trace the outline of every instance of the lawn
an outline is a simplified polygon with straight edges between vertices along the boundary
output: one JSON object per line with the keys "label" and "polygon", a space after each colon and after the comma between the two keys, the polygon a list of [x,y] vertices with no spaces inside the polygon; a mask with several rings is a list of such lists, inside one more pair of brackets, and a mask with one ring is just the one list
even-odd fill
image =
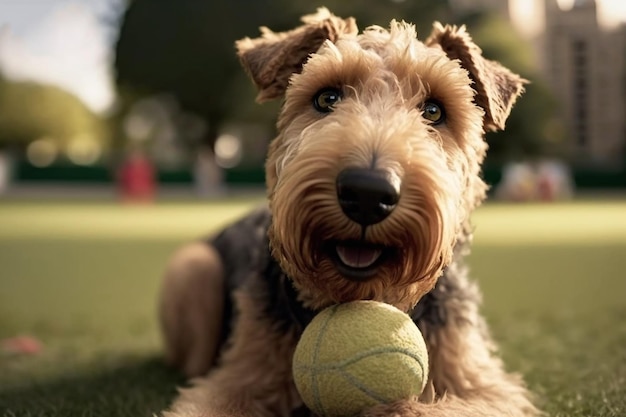
{"label": "lawn", "polygon": [[[182,380],[179,374],[162,364],[155,306],[161,272],[169,254],[181,243],[202,236],[246,212],[260,199],[240,199],[224,201],[175,203],[167,202],[152,206],[133,207],[104,202],[75,203],[22,201],[0,201],[0,339],[25,333],[39,338],[45,346],[41,354],[32,356],[0,355],[0,416],[150,416],[168,404]],[[552,416],[626,416],[626,198],[547,205],[488,204],[475,214],[476,238],[470,261],[475,279],[479,280],[484,293],[485,312],[509,369],[523,373],[532,390],[538,394],[543,408]]]}

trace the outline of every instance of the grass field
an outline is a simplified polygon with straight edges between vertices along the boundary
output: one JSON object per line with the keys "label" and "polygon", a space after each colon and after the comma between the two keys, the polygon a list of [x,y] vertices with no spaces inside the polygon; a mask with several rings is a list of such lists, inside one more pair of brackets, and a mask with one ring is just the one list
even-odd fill
{"label": "grass field", "polygon": [[[44,351],[36,356],[0,355],[0,416],[148,416],[164,407],[173,397],[176,385],[183,382],[178,374],[160,362],[160,343],[155,317],[155,302],[162,268],[169,254],[181,243],[203,235],[236,218],[261,200],[252,199],[197,203],[163,203],[146,207],[123,206],[112,203],[81,203],[0,201],[0,338],[29,333],[43,341]],[[532,390],[538,394],[541,406],[552,416],[626,416],[626,203],[626,199],[547,205],[516,205],[488,204],[475,214],[476,238],[471,263],[474,277],[480,281],[485,297],[484,310],[509,369],[523,373]]]}

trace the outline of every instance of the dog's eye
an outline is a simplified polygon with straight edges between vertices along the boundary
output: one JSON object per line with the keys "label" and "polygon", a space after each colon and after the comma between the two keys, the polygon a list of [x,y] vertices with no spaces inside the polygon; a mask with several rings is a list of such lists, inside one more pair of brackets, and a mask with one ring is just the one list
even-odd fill
{"label": "dog's eye", "polygon": [[436,102],[432,101],[426,101],[423,107],[422,114],[424,118],[430,122],[435,125],[442,123],[445,119],[445,112],[443,106]]}
{"label": "dog's eye", "polygon": [[333,111],[334,106],[341,101],[341,91],[335,88],[325,88],[316,93],[313,99],[313,105],[316,110],[323,113],[327,113]]}

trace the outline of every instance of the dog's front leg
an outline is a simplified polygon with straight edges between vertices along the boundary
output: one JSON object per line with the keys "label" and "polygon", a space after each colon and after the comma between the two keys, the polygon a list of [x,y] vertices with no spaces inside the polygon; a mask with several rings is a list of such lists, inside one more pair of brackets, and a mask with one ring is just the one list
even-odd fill
{"label": "dog's front leg", "polygon": [[[380,405],[364,411],[362,417],[517,417],[533,417],[541,414],[530,400],[530,396],[520,377],[506,372],[500,359],[493,354],[494,346],[489,336],[483,319],[476,314],[460,314],[455,320],[449,320],[446,324],[429,326],[425,324],[421,326],[429,349],[430,365],[429,380],[426,389],[419,399],[405,400],[386,405]],[[448,314],[453,315],[460,312],[449,309]]]}
{"label": "dog's front leg", "polygon": [[302,404],[294,384],[291,369],[291,362],[297,339],[295,331],[284,330],[268,317],[263,304],[262,296],[241,291],[235,294],[238,312],[231,339],[219,362],[219,366],[206,377],[194,380],[191,387],[182,389],[179,396],[169,411],[164,413],[164,417],[288,417],[292,410]]}
{"label": "dog's front leg", "polygon": [[528,417],[540,415],[535,409],[527,408],[519,408],[519,405],[514,403],[517,399],[513,399],[513,404],[508,404],[504,398],[488,398],[489,393],[484,393],[484,396],[477,395],[474,397],[465,399],[454,396],[447,396],[433,403],[426,403],[420,402],[417,398],[409,400],[405,400],[386,405],[377,406],[366,411],[362,415],[362,417],[519,417]]}

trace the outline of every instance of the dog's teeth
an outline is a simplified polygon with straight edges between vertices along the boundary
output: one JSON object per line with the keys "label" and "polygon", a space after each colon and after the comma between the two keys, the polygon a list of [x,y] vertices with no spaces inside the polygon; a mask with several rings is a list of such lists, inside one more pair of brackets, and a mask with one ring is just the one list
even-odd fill
{"label": "dog's teeth", "polygon": [[336,250],[341,262],[350,267],[355,268],[366,268],[374,264],[381,254],[383,250],[377,249],[341,246],[337,246]]}

